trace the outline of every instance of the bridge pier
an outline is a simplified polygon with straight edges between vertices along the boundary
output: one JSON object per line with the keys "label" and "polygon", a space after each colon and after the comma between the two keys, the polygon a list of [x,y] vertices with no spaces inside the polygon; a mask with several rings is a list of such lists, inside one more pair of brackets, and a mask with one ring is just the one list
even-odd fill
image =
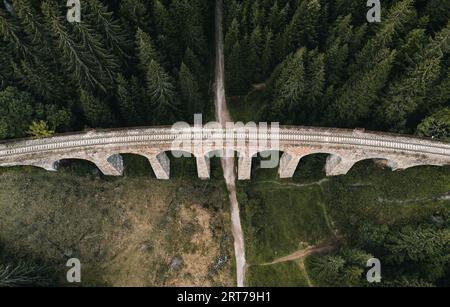
{"label": "bridge pier", "polygon": [[241,155],[238,159],[238,180],[250,180],[251,178],[252,157],[253,156],[245,156]]}
{"label": "bridge pier", "polygon": [[209,157],[202,155],[200,156],[196,156],[197,167],[198,177],[203,180],[210,179],[210,161]]}
{"label": "bridge pier", "polygon": [[282,178],[291,178],[293,177],[300,160],[303,157],[299,155],[295,156],[289,153],[285,152],[282,156],[280,160],[279,171],[279,177]]}
{"label": "bridge pier", "polygon": [[325,167],[326,175],[329,176],[333,176],[344,175],[348,173],[348,172],[357,161],[344,157],[334,154],[332,154],[327,157],[327,159]]}
{"label": "bridge pier", "polygon": [[165,152],[161,152],[161,153],[155,155],[147,156],[148,159],[154,172],[157,179],[166,180],[170,179],[170,160],[166,153]]}
{"label": "bridge pier", "polygon": [[109,156],[101,155],[95,155],[95,157],[93,161],[103,174],[107,176],[122,176],[124,171],[123,160],[122,156],[119,154],[114,154]]}
{"label": "bridge pier", "polygon": [[44,169],[48,171],[53,171],[53,172],[57,171],[58,167],[58,161],[54,161],[47,160],[43,161],[30,163],[30,165],[38,167]]}

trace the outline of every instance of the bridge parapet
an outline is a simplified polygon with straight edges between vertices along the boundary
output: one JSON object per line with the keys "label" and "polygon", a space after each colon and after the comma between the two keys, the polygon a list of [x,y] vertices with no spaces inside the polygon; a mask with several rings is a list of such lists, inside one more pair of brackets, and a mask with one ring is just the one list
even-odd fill
{"label": "bridge parapet", "polygon": [[209,160],[209,152],[219,149],[239,152],[238,178],[242,180],[250,179],[252,156],[263,151],[282,151],[279,172],[281,178],[292,177],[301,159],[310,154],[321,153],[330,154],[326,166],[327,175],[336,175],[345,174],[356,162],[367,159],[386,159],[393,169],[403,169],[418,165],[441,165],[450,164],[450,144],[427,139],[417,138],[408,136],[340,129],[303,127],[282,127],[273,135],[269,135],[271,131],[266,132],[239,130],[226,131],[222,129],[201,129],[194,132],[188,129],[173,129],[169,127],[144,128],[90,131],[83,133],[70,134],[41,139],[12,140],[0,143],[0,166],[31,165],[54,171],[58,161],[65,159],[84,159],[95,163],[104,174],[117,176],[123,173],[123,163],[120,155],[129,153],[145,156],[149,161],[158,179],[170,179],[170,161],[166,153],[174,149],[173,145],[175,141],[191,142],[191,147],[186,150],[196,157],[199,177],[206,179],[210,177]]}

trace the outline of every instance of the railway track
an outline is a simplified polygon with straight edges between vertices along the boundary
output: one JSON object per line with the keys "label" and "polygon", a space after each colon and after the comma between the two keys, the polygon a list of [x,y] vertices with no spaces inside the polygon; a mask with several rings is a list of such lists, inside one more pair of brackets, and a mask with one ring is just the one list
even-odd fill
{"label": "railway track", "polygon": [[356,148],[368,148],[380,150],[406,152],[450,156],[450,144],[431,140],[399,135],[372,133],[363,133],[350,130],[331,130],[308,128],[285,128],[281,127],[279,131],[272,134],[268,133],[244,133],[238,130],[226,133],[221,129],[204,129],[194,132],[187,130],[172,130],[168,128],[118,130],[109,132],[89,132],[82,134],[65,135],[42,139],[14,140],[0,144],[0,158],[11,158],[16,155],[31,154],[39,155],[51,151],[73,150],[87,148],[118,145],[131,147],[137,145],[157,146],[169,144],[176,140],[208,143],[221,142],[225,144],[227,140],[234,140],[240,144],[247,142],[253,144],[266,140],[275,146],[279,145],[281,150],[288,146],[307,146],[308,144],[326,146],[340,146]]}

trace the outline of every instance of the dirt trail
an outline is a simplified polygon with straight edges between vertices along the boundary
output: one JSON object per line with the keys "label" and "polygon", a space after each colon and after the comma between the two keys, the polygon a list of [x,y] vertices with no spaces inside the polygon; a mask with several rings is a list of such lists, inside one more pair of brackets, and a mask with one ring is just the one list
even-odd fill
{"label": "dirt trail", "polygon": [[[234,166],[234,152],[223,152],[221,160],[224,176],[229,194],[231,209],[231,214],[232,232],[234,239],[234,245],[236,261],[237,277],[237,287],[244,287],[246,262],[243,234],[240,218],[239,206],[236,193],[236,178]],[[216,52],[215,91],[215,111],[216,119],[224,128],[227,121],[232,121],[227,106],[225,97],[224,78],[223,29],[223,0],[216,0],[216,14],[215,18],[216,26]]]}
{"label": "dirt trail", "polygon": [[313,254],[322,254],[330,252],[338,248],[340,244],[339,241],[327,241],[317,246],[313,245],[308,247],[304,249],[299,250],[289,255],[276,259],[269,263],[265,263],[261,265],[265,265],[264,266],[276,264],[289,261],[298,260],[302,260],[309,256]]}

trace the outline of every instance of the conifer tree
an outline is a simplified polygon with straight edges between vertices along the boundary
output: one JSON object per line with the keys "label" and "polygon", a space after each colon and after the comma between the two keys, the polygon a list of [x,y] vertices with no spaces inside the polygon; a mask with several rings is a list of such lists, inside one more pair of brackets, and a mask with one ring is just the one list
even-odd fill
{"label": "conifer tree", "polygon": [[[93,88],[98,87],[105,91],[107,85],[105,81],[106,76],[102,74],[104,73],[101,66],[100,68],[95,57],[96,53],[102,49],[98,45],[96,49],[96,43],[93,44],[92,38],[96,35],[89,33],[91,31],[85,24],[74,27],[79,31],[78,39],[73,38],[55,5],[49,1],[45,1],[42,5],[42,10],[49,28],[51,31],[62,57],[62,61],[74,80],[83,88]],[[93,50],[85,50],[88,48],[93,48]],[[82,39],[87,40],[80,42]]]}
{"label": "conifer tree", "polygon": [[271,30],[266,28],[265,30],[266,34],[264,46],[261,57],[261,64],[262,74],[265,78],[270,73],[273,68],[273,43],[274,45],[273,38],[274,40],[273,34]]}
{"label": "conifer tree", "polygon": [[140,102],[139,91],[135,92],[138,89],[133,88],[132,84],[121,74],[116,77],[117,83],[117,92],[118,104],[120,111],[121,116],[125,123],[125,124],[130,126],[135,125],[141,124],[143,121],[141,116],[146,114],[148,110],[141,109],[139,104]]}
{"label": "conifer tree", "polygon": [[146,76],[147,86],[147,92],[154,109],[156,115],[164,121],[170,121],[175,119],[179,110],[174,86],[169,75],[164,70],[155,60],[151,60]]}
{"label": "conifer tree", "polygon": [[349,79],[339,91],[338,96],[330,114],[335,116],[332,122],[337,122],[340,126],[353,127],[363,124],[363,121],[369,117],[374,104],[378,99],[380,91],[386,84],[397,52],[386,49],[380,51],[377,57],[378,61],[373,68],[363,73],[358,75],[358,79],[355,78]]}
{"label": "conifer tree", "polygon": [[305,0],[300,3],[288,27],[289,38],[290,42],[291,50],[304,46],[312,49],[318,46],[319,28],[321,17],[321,4],[319,0]]}
{"label": "conifer tree", "polygon": [[420,136],[429,137],[440,139],[447,141],[450,141],[450,107],[446,107],[439,110],[431,115],[427,117],[418,125],[416,133]]}
{"label": "conifer tree", "polygon": [[17,138],[25,136],[29,125],[31,124],[33,113],[33,107],[34,101],[32,96],[28,93],[20,91],[14,87],[7,87],[5,90],[0,92],[0,139],[11,138]]}
{"label": "conifer tree", "polygon": [[14,48],[20,55],[24,57],[28,57],[28,58],[32,56],[30,49],[29,43],[23,39],[23,35],[21,33],[21,29],[18,21],[11,16],[7,13],[0,7],[0,38],[8,42],[12,43]]}
{"label": "conifer tree", "polygon": [[184,109],[188,120],[192,121],[194,114],[198,113],[202,113],[203,109],[202,104],[202,99],[198,84],[194,77],[187,66],[182,62],[179,72],[178,79],[179,84],[180,92],[182,96],[184,104]]}
{"label": "conifer tree", "polygon": [[408,118],[416,109],[427,101],[428,94],[434,90],[434,85],[439,78],[441,73],[441,63],[444,55],[450,53],[450,22],[449,25],[440,32],[425,46],[416,53],[413,58],[413,65],[406,73],[403,78],[391,84],[379,110],[379,117],[387,126],[399,130],[404,129]]}
{"label": "conifer tree", "polygon": [[64,96],[63,91],[64,87],[57,77],[48,71],[47,67],[37,58],[32,62],[23,60],[18,64],[13,64],[14,73],[20,84],[29,89],[33,93],[43,98],[48,101],[55,101],[62,98]]}
{"label": "conifer tree", "polygon": [[122,27],[118,20],[114,19],[112,12],[109,12],[105,5],[104,5],[98,0],[89,0],[84,4],[87,6],[89,14],[87,18],[92,19],[91,23],[94,24],[97,32],[101,33],[106,42],[106,48],[114,50],[115,54],[124,62],[128,57],[128,50],[131,45],[128,34]]}
{"label": "conifer tree", "polygon": [[39,57],[44,56],[49,57],[49,53],[52,52],[51,40],[44,26],[43,18],[33,6],[30,0],[14,0],[13,5],[16,13],[23,27],[24,32],[30,37],[31,44],[37,47],[40,52]]}
{"label": "conifer tree", "polygon": [[120,66],[119,62],[115,56],[107,50],[99,34],[88,24],[86,22],[75,24],[73,28],[75,36],[80,43],[84,53],[87,56],[91,59],[91,63],[102,82],[102,88],[105,89],[112,88],[114,83],[114,78]]}
{"label": "conifer tree", "polygon": [[84,115],[89,126],[93,128],[102,127],[110,127],[113,123],[113,116],[110,108],[105,101],[97,98],[91,93],[87,91],[82,90],[80,94],[80,100]]}
{"label": "conifer tree", "polygon": [[146,72],[148,68],[151,61],[153,60],[160,61],[160,58],[149,35],[142,30],[138,28],[136,35],[136,43],[138,50],[138,57],[140,66],[142,70]]}
{"label": "conifer tree", "polygon": [[151,18],[144,0],[120,0],[119,15],[121,19],[128,27],[132,29],[132,34],[139,28],[145,31],[150,31],[150,24]]}
{"label": "conifer tree", "polygon": [[251,82],[257,82],[261,81],[264,69],[261,62],[263,51],[264,53],[264,39],[263,34],[261,29],[258,25],[252,32],[250,36],[249,46],[248,67],[249,71],[248,72],[252,77]]}

